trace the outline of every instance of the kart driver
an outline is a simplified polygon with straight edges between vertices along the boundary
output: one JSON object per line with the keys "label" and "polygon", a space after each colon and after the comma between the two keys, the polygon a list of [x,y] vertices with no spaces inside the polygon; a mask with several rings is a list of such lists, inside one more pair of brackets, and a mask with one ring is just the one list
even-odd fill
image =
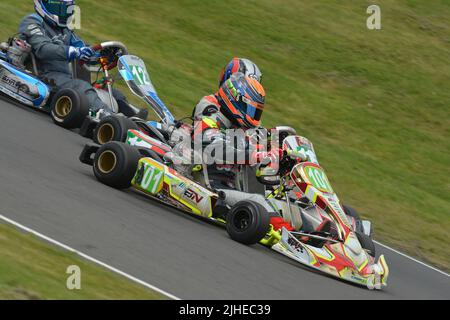
{"label": "kart driver", "polygon": [[[108,110],[109,108],[103,103],[90,83],[79,79],[75,79],[71,71],[70,63],[76,61],[82,61],[87,62],[94,56],[95,52],[80,39],[76,35],[73,31],[68,28],[68,23],[74,12],[75,0],[34,0],[35,13],[26,16],[22,21],[19,28],[19,32],[23,38],[32,46],[32,51],[35,55],[40,77],[48,84],[58,89],[69,88],[76,90],[87,97],[90,109],[94,112],[101,110]],[[140,110],[130,105],[123,94],[117,90],[113,90],[113,94],[118,103],[120,112],[128,116],[136,116],[146,118],[146,110],[138,111]]]}
{"label": "kart driver", "polygon": [[[203,148],[210,147],[216,143],[223,143],[225,138],[224,129],[240,129],[245,130],[259,128],[265,102],[265,92],[263,87],[260,83],[262,74],[258,67],[248,59],[235,58],[223,69],[219,83],[219,91],[214,94],[202,98],[193,112],[194,123],[193,136],[194,141],[199,136],[202,141]],[[276,231],[283,227],[289,230],[293,230],[292,226],[281,217],[266,201],[263,195],[248,193],[236,190],[237,173],[233,170],[233,165],[216,163],[207,166],[207,177],[212,187],[225,195],[225,202],[229,207],[242,200],[250,200],[262,204],[268,211],[270,215],[270,222]],[[279,149],[266,152],[251,151],[248,144],[242,148],[230,148],[234,154],[231,158],[236,159],[238,153],[244,153],[247,159],[278,158],[280,153]],[[229,160],[229,154],[224,154]]]}

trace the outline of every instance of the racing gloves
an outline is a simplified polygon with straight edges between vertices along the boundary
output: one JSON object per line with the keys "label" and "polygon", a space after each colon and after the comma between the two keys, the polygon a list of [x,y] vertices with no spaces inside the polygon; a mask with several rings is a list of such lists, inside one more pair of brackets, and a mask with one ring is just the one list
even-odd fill
{"label": "racing gloves", "polygon": [[260,163],[264,161],[265,160],[271,160],[270,162],[274,163],[279,161],[283,154],[282,150],[278,148],[275,148],[269,151],[256,151],[251,154],[251,160],[255,163]]}
{"label": "racing gloves", "polygon": [[67,56],[69,61],[77,60],[86,61],[84,62],[89,61],[90,58],[95,55],[95,51],[92,48],[88,47],[81,47],[79,48],[71,46],[69,48],[68,46]]}

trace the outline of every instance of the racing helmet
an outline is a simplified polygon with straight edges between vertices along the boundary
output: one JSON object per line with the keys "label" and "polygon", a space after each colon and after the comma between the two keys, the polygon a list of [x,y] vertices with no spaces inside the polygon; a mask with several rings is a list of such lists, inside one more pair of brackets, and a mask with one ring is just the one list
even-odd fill
{"label": "racing helmet", "polygon": [[257,65],[248,59],[242,58],[238,58],[234,57],[225,67],[222,71],[220,77],[219,83],[219,87],[222,86],[225,81],[229,79],[232,74],[239,72],[243,73],[245,75],[255,79],[261,83],[262,81],[262,74],[260,70]]}
{"label": "racing helmet", "polygon": [[74,13],[75,0],[34,0],[35,8],[36,12],[44,19],[48,22],[63,28],[67,27],[69,19]]}
{"label": "racing helmet", "polygon": [[216,95],[220,106],[220,111],[234,124],[244,129],[254,128],[259,126],[265,102],[265,91],[261,84],[255,79],[238,72],[234,74],[227,80],[223,83]]}

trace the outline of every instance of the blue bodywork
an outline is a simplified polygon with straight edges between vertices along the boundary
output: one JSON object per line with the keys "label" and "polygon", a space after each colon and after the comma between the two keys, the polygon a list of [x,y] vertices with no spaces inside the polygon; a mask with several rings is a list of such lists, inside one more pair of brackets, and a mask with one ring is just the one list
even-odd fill
{"label": "blue bodywork", "polygon": [[[28,73],[8,63],[6,54],[0,52],[0,92],[5,94],[23,104],[40,109],[46,110],[48,111],[47,103],[50,95],[50,90],[45,83]],[[19,89],[16,80],[20,81],[20,86],[26,86],[33,94],[31,95]],[[7,85],[5,81],[10,80],[13,85]]]}

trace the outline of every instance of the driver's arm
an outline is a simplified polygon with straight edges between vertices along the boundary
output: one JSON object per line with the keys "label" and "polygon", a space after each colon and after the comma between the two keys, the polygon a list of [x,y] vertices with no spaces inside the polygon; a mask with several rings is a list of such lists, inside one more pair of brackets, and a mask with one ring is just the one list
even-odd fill
{"label": "driver's arm", "polygon": [[35,17],[29,16],[24,19],[20,25],[19,32],[24,36],[26,41],[32,46],[33,52],[38,60],[46,60],[69,61],[69,50],[70,46],[64,45],[61,41],[55,40],[54,41],[46,35],[44,28],[41,21]]}
{"label": "driver's arm", "polygon": [[210,163],[214,160],[216,164],[242,164],[246,165],[259,163],[262,159],[279,154],[279,148],[275,151],[265,151],[265,146],[259,145],[250,141],[248,137],[244,135],[240,136],[237,131],[235,136],[228,136],[225,132],[221,130],[213,117],[203,116],[200,120],[195,122],[193,136],[194,147],[201,144],[197,142],[201,142],[202,149],[204,152],[204,156],[209,156],[215,159],[205,159]]}
{"label": "driver's arm", "polygon": [[75,48],[80,48],[85,47],[90,45],[87,44],[82,40],[72,31],[71,30],[70,46],[77,47]]}
{"label": "driver's arm", "polygon": [[235,163],[238,154],[246,160],[249,157],[245,155],[245,146],[238,146],[228,142],[225,132],[221,130],[219,125],[213,117],[204,116],[202,117],[198,117],[195,122],[192,137],[193,148],[200,148],[205,158],[202,160],[210,164],[214,163],[219,164],[231,164]]}

